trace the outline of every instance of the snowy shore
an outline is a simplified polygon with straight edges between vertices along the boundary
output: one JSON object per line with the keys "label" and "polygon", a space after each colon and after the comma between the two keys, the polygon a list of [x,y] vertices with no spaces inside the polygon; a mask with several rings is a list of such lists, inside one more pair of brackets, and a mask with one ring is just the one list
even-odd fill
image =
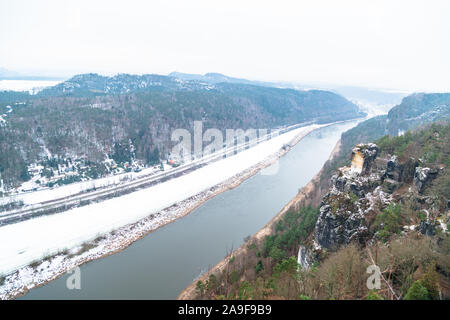
{"label": "snowy shore", "polygon": [[200,204],[221,192],[234,187],[263,168],[272,163],[287,151],[282,149],[283,145],[296,143],[307,134],[324,125],[312,125],[293,130],[226,159],[216,162],[185,175],[151,187],[116,198],[79,208],[75,208],[63,213],[34,219],[6,226],[0,228],[0,275],[7,275],[0,278],[0,299],[9,299],[25,293],[30,289],[52,280],[81,264],[120,251],[150,232],[187,214]]}

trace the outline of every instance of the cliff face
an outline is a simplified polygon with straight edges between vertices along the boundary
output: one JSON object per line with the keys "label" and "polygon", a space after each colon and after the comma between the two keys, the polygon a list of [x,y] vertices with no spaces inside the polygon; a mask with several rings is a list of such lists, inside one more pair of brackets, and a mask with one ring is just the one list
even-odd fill
{"label": "cliff face", "polygon": [[[377,217],[390,206],[413,202],[416,209],[427,214],[416,224],[411,226],[405,225],[402,229],[409,230],[416,230],[423,234],[435,235],[435,226],[439,225],[436,219],[440,216],[438,198],[423,193],[436,177],[443,174],[444,168],[423,166],[420,160],[410,158],[405,161],[400,162],[396,155],[387,155],[377,158],[380,149],[375,143],[357,145],[352,152],[351,166],[345,167],[340,167],[331,179],[331,187],[329,191],[323,198],[320,208],[320,213],[316,224],[314,236],[314,250],[317,256],[323,249],[336,250],[341,246],[355,242],[363,244],[381,234],[387,222],[377,222]],[[442,218],[448,223],[448,207],[447,216]],[[410,221],[404,221],[407,225]]]}
{"label": "cliff face", "polygon": [[339,168],[337,173],[331,178],[332,186],[330,190],[324,197],[320,207],[320,213],[316,225],[316,229],[314,237],[315,246],[318,251],[321,247],[329,249],[338,247],[343,244],[347,244],[354,240],[360,242],[364,242],[369,237],[368,226],[365,217],[371,209],[374,197],[380,197],[385,200],[388,199],[378,187],[381,180],[381,173],[375,170],[371,171],[378,152],[378,147],[374,144],[359,145],[354,148],[352,152],[352,157],[351,166]]}

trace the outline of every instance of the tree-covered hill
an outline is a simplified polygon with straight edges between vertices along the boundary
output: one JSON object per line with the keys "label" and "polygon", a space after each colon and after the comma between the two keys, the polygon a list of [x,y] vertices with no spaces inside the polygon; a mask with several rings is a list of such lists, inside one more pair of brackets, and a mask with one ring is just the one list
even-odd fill
{"label": "tree-covered hill", "polygon": [[106,173],[102,162],[106,157],[126,161],[135,159],[151,165],[166,158],[173,144],[170,135],[174,129],[181,128],[192,130],[193,121],[203,121],[204,129],[210,128],[227,129],[270,128],[309,121],[326,122],[356,118],[364,115],[357,106],[337,94],[325,91],[301,91],[244,84],[217,83],[213,84],[158,75],[134,75],[120,74],[113,77],[107,77],[95,74],[82,74],[44,90],[35,95],[8,91],[0,92],[0,114],[3,120],[0,124],[0,143],[3,151],[0,160],[0,171],[7,186],[15,186],[27,179],[27,165],[46,162],[51,158],[57,158],[64,162],[69,159],[83,159],[93,166],[96,176]]}

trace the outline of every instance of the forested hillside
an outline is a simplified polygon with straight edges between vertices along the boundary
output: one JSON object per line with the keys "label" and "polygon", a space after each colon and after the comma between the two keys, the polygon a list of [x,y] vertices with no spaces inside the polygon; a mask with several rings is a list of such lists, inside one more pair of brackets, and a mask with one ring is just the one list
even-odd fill
{"label": "forested hillside", "polygon": [[269,128],[308,121],[325,122],[356,118],[363,115],[355,105],[339,95],[324,91],[300,91],[242,84],[231,84],[223,83],[211,84],[198,81],[187,81],[173,77],[154,75],[139,76],[122,74],[112,77],[106,77],[95,74],[77,75],[69,80],[44,90],[35,95],[16,92],[0,92],[0,112],[2,119],[0,126],[0,143],[2,152],[0,156],[0,172],[7,187],[13,187],[30,178],[30,165],[35,163],[42,176],[52,177],[52,169],[61,171],[57,164],[64,164],[64,170],[75,170],[81,166],[85,172],[84,177],[93,178],[109,173],[112,169],[103,162],[107,159],[113,159],[120,167],[137,161],[143,165],[153,165],[166,158],[173,144],[170,140],[171,132],[177,128],[191,129],[195,120],[203,121],[203,128],[233,129],[238,128]]}

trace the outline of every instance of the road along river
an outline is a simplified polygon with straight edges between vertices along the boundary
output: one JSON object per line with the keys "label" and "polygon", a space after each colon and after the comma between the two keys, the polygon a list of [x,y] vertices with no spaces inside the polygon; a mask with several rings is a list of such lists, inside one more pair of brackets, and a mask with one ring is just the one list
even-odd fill
{"label": "road along river", "polygon": [[175,299],[182,290],[203,272],[213,266],[225,256],[228,251],[241,245],[245,237],[256,232],[268,222],[321,168],[339,139],[342,132],[354,126],[358,122],[354,121],[321,128],[312,132],[298,143],[283,157],[276,163],[245,181],[235,188],[220,194],[204,203],[185,217],[158,229],[120,252],[82,265],[80,271],[81,289],[68,290],[66,284],[69,275],[65,275],[41,287],[29,291],[22,299]]}

